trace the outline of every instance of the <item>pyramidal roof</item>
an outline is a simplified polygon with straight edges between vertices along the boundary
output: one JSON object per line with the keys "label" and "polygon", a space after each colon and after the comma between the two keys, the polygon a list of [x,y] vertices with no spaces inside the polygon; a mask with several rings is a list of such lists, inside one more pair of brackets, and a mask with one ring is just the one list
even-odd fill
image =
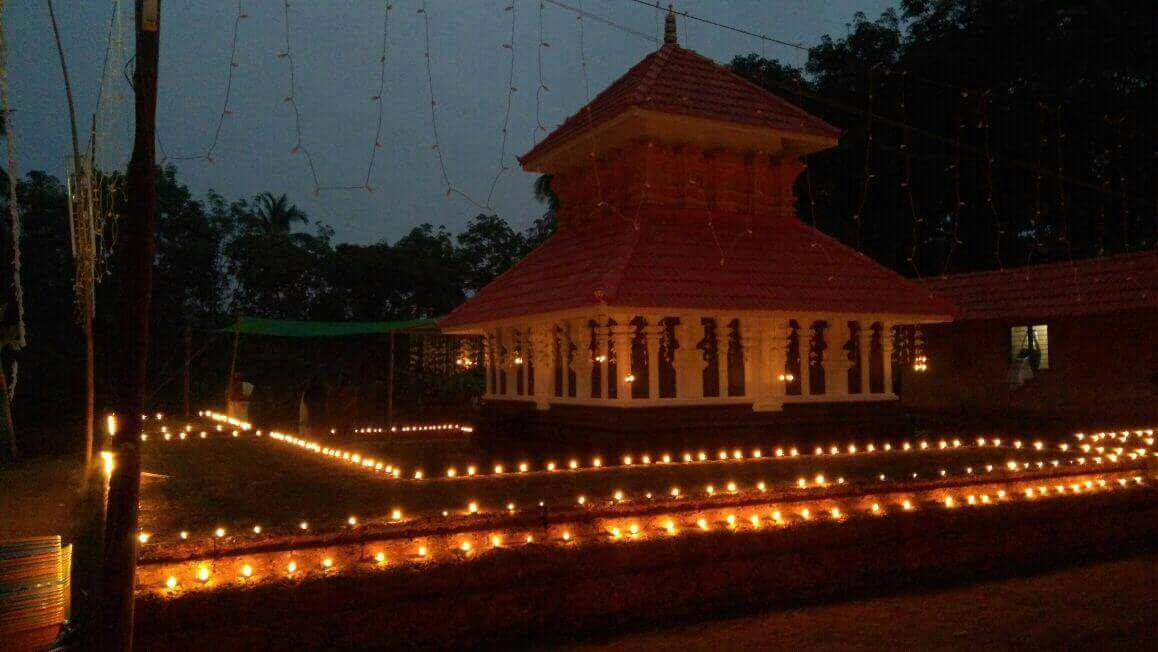
{"label": "pyramidal roof", "polygon": [[575,114],[520,159],[525,167],[532,166],[535,160],[564,143],[592,130],[630,109],[635,108],[765,128],[788,134],[794,134],[835,141],[839,134],[838,129],[700,54],[669,42],[642,60]]}
{"label": "pyramidal roof", "polygon": [[707,311],[776,311],[806,313],[890,315],[907,318],[912,323],[949,320],[955,307],[922,287],[792,217],[778,217],[752,230],[739,223],[712,223],[708,210],[657,210],[637,227],[628,221],[613,220],[589,222],[558,231],[534,251],[451,312],[439,324],[440,329],[455,330],[504,319],[585,308],[697,309]]}

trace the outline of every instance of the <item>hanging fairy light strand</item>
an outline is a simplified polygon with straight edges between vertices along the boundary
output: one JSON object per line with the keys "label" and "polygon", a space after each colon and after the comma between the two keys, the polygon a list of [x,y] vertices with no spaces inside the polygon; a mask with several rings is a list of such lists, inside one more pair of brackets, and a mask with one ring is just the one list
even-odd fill
{"label": "hanging fairy light strand", "polygon": [[1075,300],[1079,303],[1084,302],[1085,295],[1082,290],[1082,283],[1073,257],[1072,246],[1069,230],[1069,214],[1064,182],[1060,181],[1064,174],[1063,143],[1066,137],[1062,127],[1062,108],[1059,103],[1054,110],[1055,125],[1056,177],[1056,184],[1058,195],[1058,237],[1064,248],[1071,269],[1072,285],[1076,294]]}
{"label": "hanging fairy light strand", "polygon": [[879,65],[875,64],[869,67],[867,81],[867,105],[865,115],[865,144],[862,191],[858,206],[853,215],[855,230],[855,243],[857,251],[862,249],[863,214],[867,205],[870,186],[873,178],[871,167],[871,158],[874,141],[874,95],[875,73]]}
{"label": "hanging fairy light strand", "polygon": [[383,27],[382,46],[379,61],[379,82],[377,94],[373,98],[378,106],[374,139],[370,148],[369,159],[364,185],[367,191],[372,191],[371,178],[376,159],[377,151],[382,148],[381,135],[383,121],[384,101],[389,29],[389,18],[393,5],[386,3],[383,13]]}
{"label": "hanging fairy light strand", "polygon": [[294,118],[294,128],[296,136],[295,144],[290,153],[296,154],[300,153],[304,155],[315,187],[314,196],[320,193],[320,184],[316,167],[309,149],[303,145],[303,138],[300,111],[296,101],[296,73],[293,52],[291,44],[290,18],[289,13],[290,4],[288,0],[283,0],[284,30],[284,51],[279,53],[278,57],[287,61],[289,65],[289,93],[284,97],[284,102],[290,105]]}
{"label": "hanging fairy light strand", "polygon": [[981,96],[981,127],[983,138],[983,155],[985,162],[986,202],[993,219],[994,245],[995,262],[998,269],[1004,269],[1001,256],[1001,248],[1006,229],[997,207],[993,170],[994,158],[991,148],[991,140],[992,132],[990,119],[989,102],[991,91],[987,89]]}
{"label": "hanging fairy light strand", "polygon": [[446,187],[445,194],[447,198],[457,195],[484,212],[489,210],[487,205],[476,200],[463,190],[455,186],[452,182],[449,175],[438,129],[437,103],[434,86],[431,55],[430,20],[426,0],[422,0],[421,6],[417,11],[423,18],[424,50],[424,56],[430,103],[430,118],[432,134],[434,142],[432,148],[436,153],[442,179]]}
{"label": "hanging fairy light strand", "polygon": [[947,275],[950,269],[952,258],[958,246],[962,244],[959,233],[961,217],[961,210],[965,205],[961,193],[961,144],[965,123],[964,104],[968,95],[968,91],[962,90],[958,96],[958,110],[956,118],[956,126],[954,142],[952,150],[952,159],[949,168],[953,175],[953,207],[950,213],[951,225],[951,231],[948,235],[948,249],[941,275]]}
{"label": "hanging fairy light strand", "polygon": [[290,20],[290,4],[288,0],[283,0],[284,49],[277,57],[288,62],[289,90],[283,101],[290,106],[293,113],[294,122],[295,144],[290,153],[303,155],[314,184],[313,196],[318,196],[323,191],[337,191],[360,190],[372,193],[371,179],[376,159],[376,152],[382,146],[380,141],[383,118],[383,96],[385,88],[389,26],[389,14],[393,7],[389,3],[383,5],[383,28],[381,52],[379,58],[379,81],[377,93],[370,98],[377,106],[375,133],[371,142],[366,174],[361,184],[347,184],[323,185],[313,155],[305,143],[301,112],[298,102],[297,75]]}
{"label": "hanging fairy light strand", "polygon": [[498,183],[503,174],[509,169],[506,163],[506,153],[509,137],[510,119],[514,94],[517,90],[514,83],[516,64],[516,44],[517,4],[516,0],[511,0],[511,4],[503,10],[511,14],[510,40],[501,47],[510,51],[505,114],[501,134],[498,162],[498,169],[490,185],[490,189],[487,196],[486,205],[491,208],[494,194]]}
{"label": "hanging fairy light strand", "polygon": [[903,174],[901,185],[906,194],[911,216],[911,240],[908,260],[916,277],[921,278],[919,262],[920,228],[923,223],[923,218],[919,215],[913,188],[912,165],[912,149],[911,129],[908,125],[907,90],[906,80],[907,72],[902,71],[900,76],[899,101],[901,120],[904,126],[901,127],[902,139],[900,150],[902,154]]}
{"label": "hanging fairy light strand", "polygon": [[[233,26],[225,86],[222,103],[222,107],[217,120],[211,140],[203,153],[193,154],[168,154],[158,131],[157,138],[158,147],[162,154],[161,165],[167,160],[174,161],[203,160],[210,164],[215,163],[213,155],[220,141],[224,123],[226,118],[233,115],[230,105],[234,76],[239,66],[237,55],[240,25],[248,16],[244,9],[242,0],[238,0]],[[288,1],[286,7],[288,12]]]}
{"label": "hanging fairy light strand", "polygon": [[1042,248],[1040,230],[1040,223],[1042,215],[1042,204],[1041,195],[1044,172],[1043,167],[1043,150],[1047,142],[1046,127],[1046,108],[1045,104],[1039,104],[1039,131],[1036,141],[1034,171],[1034,204],[1030,222],[1030,229],[1034,242],[1027,246],[1026,265],[1032,264],[1035,251]]}
{"label": "hanging fairy light strand", "polygon": [[[807,157],[801,157],[806,194],[809,222],[811,228],[809,232],[811,240],[810,248],[819,250],[827,262],[829,270],[826,280],[830,283],[835,282],[835,265],[831,255],[817,237],[818,230],[816,216],[816,203],[813,191],[811,164]],[[797,49],[797,56],[800,57],[799,67],[802,71],[805,66],[806,49]],[[796,84],[797,98],[797,106],[803,106],[803,89],[800,84]]]}
{"label": "hanging fairy light strand", "polygon": [[532,139],[533,147],[538,145],[540,135],[549,132],[542,119],[542,93],[551,91],[544,81],[543,48],[550,47],[544,36],[544,27],[543,16],[545,5],[543,0],[538,1],[538,41],[536,50],[537,60],[538,83],[535,96],[536,105],[535,110],[536,125],[533,130]]}
{"label": "hanging fairy light strand", "polygon": [[604,199],[602,184],[598,168],[598,162],[595,149],[595,142],[593,126],[593,118],[591,114],[591,93],[586,52],[583,5],[582,0],[578,0],[579,4],[576,19],[578,26],[578,39],[580,54],[580,61],[585,93],[585,105],[583,109],[587,121],[590,145],[589,157],[596,188],[598,207],[602,208],[606,206]]}
{"label": "hanging fairy light strand", "polygon": [[1062,129],[1061,104],[1054,108],[1055,128],[1055,141],[1057,181],[1056,185],[1058,194],[1059,231],[1058,238],[1065,247],[1068,257],[1072,260],[1072,249],[1069,231],[1068,207],[1064,183],[1059,180],[1064,175],[1063,156],[1063,142],[1066,136]]}

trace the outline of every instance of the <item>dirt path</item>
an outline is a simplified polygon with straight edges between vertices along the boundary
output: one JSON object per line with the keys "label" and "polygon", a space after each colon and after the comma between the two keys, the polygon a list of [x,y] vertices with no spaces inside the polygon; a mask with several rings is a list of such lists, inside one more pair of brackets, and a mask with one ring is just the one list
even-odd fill
{"label": "dirt path", "polygon": [[1149,556],[1058,571],[1047,574],[935,591],[834,604],[706,622],[591,641],[567,649],[579,651],[686,650],[838,649],[843,650],[917,649],[1144,649],[1158,637],[1158,617],[1153,610],[1158,601],[1158,556]]}

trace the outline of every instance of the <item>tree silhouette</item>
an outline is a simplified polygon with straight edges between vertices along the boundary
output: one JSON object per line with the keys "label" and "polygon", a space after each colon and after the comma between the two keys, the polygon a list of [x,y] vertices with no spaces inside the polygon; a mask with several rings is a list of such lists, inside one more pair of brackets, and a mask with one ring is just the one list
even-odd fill
{"label": "tree silhouette", "polygon": [[295,223],[308,223],[308,219],[305,213],[289,202],[285,194],[275,197],[272,193],[266,192],[255,197],[253,209],[245,220],[245,225],[252,230],[268,235],[288,235]]}

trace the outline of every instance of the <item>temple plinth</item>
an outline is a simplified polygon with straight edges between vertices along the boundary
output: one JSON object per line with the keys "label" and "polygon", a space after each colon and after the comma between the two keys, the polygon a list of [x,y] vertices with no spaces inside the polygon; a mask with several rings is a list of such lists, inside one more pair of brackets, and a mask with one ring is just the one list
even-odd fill
{"label": "temple plinth", "polygon": [[953,308],[909,281],[809,226],[798,218],[793,187],[808,154],[835,145],[839,133],[832,126],[676,43],[667,41],[520,159],[526,170],[550,175],[559,201],[557,232],[532,253],[448,315],[439,325],[444,331],[483,335],[487,384],[483,411],[494,428],[545,433],[702,430],[706,428],[760,431],[824,418],[850,404],[893,405],[892,327],[950,320]]}

